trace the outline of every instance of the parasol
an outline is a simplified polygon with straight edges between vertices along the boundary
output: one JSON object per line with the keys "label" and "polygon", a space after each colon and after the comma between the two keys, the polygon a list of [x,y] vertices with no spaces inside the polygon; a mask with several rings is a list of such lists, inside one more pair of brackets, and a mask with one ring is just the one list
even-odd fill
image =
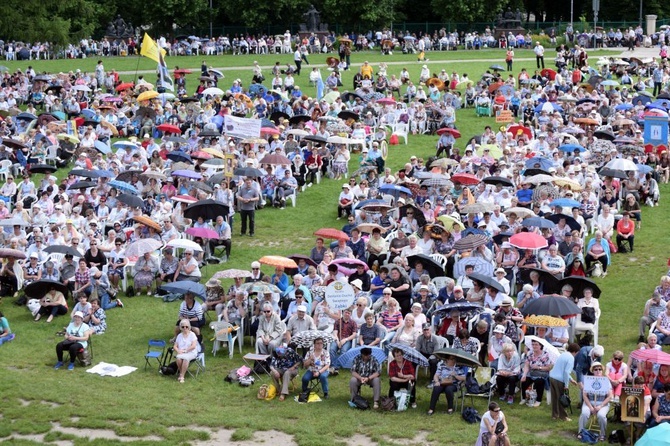
{"label": "parasol", "polygon": [[213,279],[228,279],[241,278],[252,277],[252,273],[248,270],[234,269],[229,269],[225,270],[219,271],[212,276]]}
{"label": "parasol", "polygon": [[573,316],[581,313],[581,308],[576,305],[572,300],[562,296],[556,295],[544,295],[537,299],[536,299],[525,306],[522,311],[524,315],[547,315],[556,317]]}
{"label": "parasol", "polygon": [[333,228],[322,228],[316,231],[315,231],[313,235],[329,239],[342,240],[348,241],[349,237],[346,233],[340,230]]}
{"label": "parasol", "polygon": [[263,264],[276,267],[281,267],[286,269],[291,268],[298,268],[297,263],[293,260],[287,257],[280,256],[274,255],[268,255],[260,258],[259,261],[262,265]]}

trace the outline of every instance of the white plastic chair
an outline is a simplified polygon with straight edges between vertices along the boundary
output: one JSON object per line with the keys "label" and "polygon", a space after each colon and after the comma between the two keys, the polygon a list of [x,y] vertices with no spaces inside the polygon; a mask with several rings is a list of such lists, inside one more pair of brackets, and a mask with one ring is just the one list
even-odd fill
{"label": "white plastic chair", "polygon": [[574,330],[574,334],[585,333],[588,331],[592,331],[594,338],[594,345],[598,345],[598,336],[599,320],[601,311],[599,307],[595,313],[596,321],[595,323],[586,323],[582,322],[581,318],[581,314],[579,314],[575,317]]}
{"label": "white plastic chair", "polygon": [[450,281],[448,277],[441,276],[443,277],[436,277],[432,279],[431,278],[431,283],[433,283],[437,289],[438,291],[445,287],[446,286],[448,281]]}
{"label": "white plastic chair", "polygon": [[288,195],[285,196],[285,200],[291,200],[292,207],[294,207],[296,206],[297,194],[297,189],[294,189],[292,194]]}
{"label": "white plastic chair", "polygon": [[56,165],[57,160],[58,156],[57,155],[58,146],[57,145],[47,146],[47,153],[45,159],[45,163],[47,164],[51,164]]}
{"label": "white plastic chair", "polygon": [[403,138],[406,146],[408,143],[409,124],[405,123],[396,123],[392,134]]}
{"label": "white plastic chair", "polygon": [[0,178],[1,178],[5,181],[7,181],[7,177],[10,173],[10,169],[13,163],[9,160],[3,160],[1,161],[0,162]]}
{"label": "white plastic chair", "polygon": [[434,253],[429,256],[435,261],[442,266],[443,271],[447,269],[446,268],[448,261],[446,257],[444,255],[436,253]]}
{"label": "white plastic chair", "polygon": [[210,323],[210,327],[215,333],[212,352],[214,356],[224,343],[228,345],[229,357],[233,358],[235,340],[236,342],[239,338],[239,345],[240,355],[242,352],[242,341],[239,335],[242,328],[242,326],[236,330],[232,330],[233,326],[229,323],[223,320],[222,319],[223,315],[219,315],[219,321]]}

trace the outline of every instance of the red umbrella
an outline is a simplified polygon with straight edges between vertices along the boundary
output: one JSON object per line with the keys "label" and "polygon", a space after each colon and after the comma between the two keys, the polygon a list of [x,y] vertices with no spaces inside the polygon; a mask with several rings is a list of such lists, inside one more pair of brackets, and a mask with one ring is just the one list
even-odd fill
{"label": "red umbrella", "polygon": [[631,352],[630,356],[635,359],[639,361],[646,361],[657,364],[664,365],[670,365],[670,354],[664,352],[659,350],[653,349],[648,349],[640,350],[638,349]]}
{"label": "red umbrella", "polygon": [[555,78],[556,74],[557,74],[555,70],[547,68],[545,69],[543,69],[540,74],[544,77],[548,78],[553,81]]}
{"label": "red umbrella", "polygon": [[476,175],[464,173],[460,173],[452,176],[451,178],[452,182],[456,183],[460,183],[466,185],[476,185],[480,183],[480,179],[475,176]]}
{"label": "red umbrella", "polygon": [[192,72],[192,70],[188,69],[176,69],[175,71],[174,69],[174,74],[184,75],[187,74],[191,74]]}
{"label": "red umbrella", "polygon": [[78,118],[74,118],[75,122],[78,128],[84,125],[85,119],[82,117],[76,117]]}
{"label": "red umbrella", "polygon": [[461,137],[461,133],[457,130],[452,128],[442,128],[438,130],[437,129],[437,134],[440,135],[447,133],[451,134],[454,138],[459,138]]}
{"label": "red umbrella", "polygon": [[193,227],[186,229],[186,233],[195,237],[210,239],[218,239],[218,233],[212,229],[201,227]]}
{"label": "red umbrella", "polygon": [[513,235],[509,240],[510,244],[518,248],[523,249],[539,249],[547,247],[547,240],[539,234],[528,232],[522,232]]}
{"label": "red umbrella", "polygon": [[507,132],[508,132],[512,133],[513,137],[516,137],[519,130],[521,130],[528,138],[532,138],[532,133],[530,128],[520,125],[516,124],[518,125],[513,125],[508,128]]}
{"label": "red umbrella", "polygon": [[170,124],[161,124],[156,127],[157,130],[167,133],[180,134],[182,133],[180,128],[178,126]]}
{"label": "red umbrella", "polygon": [[348,241],[350,237],[346,233],[340,230],[333,228],[322,228],[313,233],[314,235],[329,239],[343,240]]}
{"label": "red umbrella", "polygon": [[208,153],[205,152],[200,150],[195,152],[190,155],[192,159],[197,159],[208,160],[213,158],[213,156]]}
{"label": "red umbrella", "polygon": [[281,133],[282,132],[278,129],[270,127],[262,127],[261,130],[261,134],[264,135],[280,135]]}
{"label": "red umbrella", "polygon": [[126,90],[131,89],[134,87],[134,83],[130,82],[126,82],[128,83],[122,83],[117,86],[116,89],[117,92],[125,91]]}

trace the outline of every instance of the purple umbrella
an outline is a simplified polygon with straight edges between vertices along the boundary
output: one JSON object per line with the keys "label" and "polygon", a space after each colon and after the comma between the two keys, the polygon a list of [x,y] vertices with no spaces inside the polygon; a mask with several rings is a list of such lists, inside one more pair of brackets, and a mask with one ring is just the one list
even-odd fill
{"label": "purple umbrella", "polygon": [[202,178],[201,174],[194,171],[188,170],[176,170],[170,174],[174,177],[183,177],[192,179],[196,179],[198,180]]}
{"label": "purple umbrella", "polygon": [[368,269],[368,265],[364,262],[360,260],[356,259],[346,258],[337,259],[332,261],[331,263],[337,265],[339,271],[348,276],[356,272],[357,265],[364,266],[366,272]]}

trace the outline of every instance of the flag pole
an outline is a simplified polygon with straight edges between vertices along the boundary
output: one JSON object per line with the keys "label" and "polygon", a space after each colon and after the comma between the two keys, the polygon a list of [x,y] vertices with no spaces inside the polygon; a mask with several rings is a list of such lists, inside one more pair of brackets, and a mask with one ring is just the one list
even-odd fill
{"label": "flag pole", "polygon": [[[140,51],[137,52],[138,58],[138,59],[134,76],[133,84],[136,85],[138,72],[139,68],[140,61],[142,56],[141,53],[141,44],[139,45]],[[144,40],[144,37],[141,38]],[[137,47],[136,45],[136,49],[137,51]]]}

